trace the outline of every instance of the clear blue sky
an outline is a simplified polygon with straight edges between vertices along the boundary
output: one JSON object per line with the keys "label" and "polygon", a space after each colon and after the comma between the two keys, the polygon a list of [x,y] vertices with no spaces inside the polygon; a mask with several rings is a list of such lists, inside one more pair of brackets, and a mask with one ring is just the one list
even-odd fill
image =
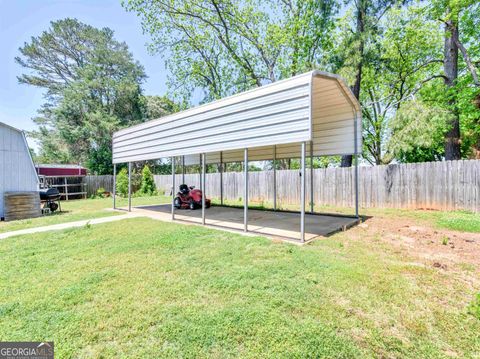
{"label": "clear blue sky", "polygon": [[[122,7],[119,0],[0,0],[0,121],[27,131],[34,129],[35,125],[32,120],[43,101],[43,90],[31,86],[18,84],[16,77],[22,72],[22,68],[14,62],[14,57],[18,55],[18,49],[33,36],[36,36],[48,28],[50,21],[67,17],[74,17],[81,21],[96,27],[108,27],[114,30],[116,39],[127,43],[134,56],[145,68],[148,78],[144,86],[145,93],[151,95],[162,95],[166,93],[166,77],[164,61],[159,55],[152,56],[147,52],[145,44],[149,41],[148,37],[142,34],[140,22],[134,13],[128,13]],[[30,145],[36,146],[30,141]]]}

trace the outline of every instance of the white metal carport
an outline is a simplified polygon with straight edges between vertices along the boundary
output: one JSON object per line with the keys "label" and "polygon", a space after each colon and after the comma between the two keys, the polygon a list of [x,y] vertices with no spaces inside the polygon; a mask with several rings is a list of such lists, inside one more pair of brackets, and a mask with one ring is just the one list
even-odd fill
{"label": "white metal carport", "polygon": [[[244,188],[244,230],[248,231],[248,161],[274,160],[301,157],[301,199],[300,240],[305,241],[305,199],[306,157],[334,155],[355,155],[355,216],[358,216],[358,163],[357,156],[361,151],[361,110],[358,102],[344,81],[336,75],[318,71],[313,71],[165,117],[117,131],[113,137],[113,152],[114,174],[118,163],[129,163],[129,179],[132,162],[172,157],[172,174],[175,174],[175,158],[181,157],[184,166],[201,162],[202,174],[201,188],[205,194],[205,167],[207,163],[244,162],[245,179]],[[205,206],[202,206],[202,223],[205,224]],[[172,202],[172,220],[175,216],[175,209]],[[175,193],[175,176],[173,176],[173,196]],[[131,198],[129,185],[129,210],[131,210]],[[313,214],[313,200],[311,200],[311,211]]]}

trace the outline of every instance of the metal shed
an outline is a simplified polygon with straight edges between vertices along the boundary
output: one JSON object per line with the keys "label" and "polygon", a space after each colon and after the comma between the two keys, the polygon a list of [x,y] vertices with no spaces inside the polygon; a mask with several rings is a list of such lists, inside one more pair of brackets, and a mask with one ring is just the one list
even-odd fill
{"label": "metal shed", "polygon": [[0,218],[4,218],[4,192],[23,192],[38,191],[38,179],[34,165],[30,153],[24,133],[20,130],[1,122],[0,123]]}
{"label": "metal shed", "polygon": [[[210,163],[242,162],[293,158],[301,158],[301,199],[300,240],[304,240],[305,209],[306,195],[305,191],[306,157],[351,154],[355,156],[355,165],[357,169],[357,156],[361,151],[361,107],[347,85],[339,76],[319,71],[314,71],[283,80],[165,117],[120,130],[113,135],[113,164],[164,158],[172,158],[172,172],[175,173],[175,158],[181,157],[184,165],[201,163],[203,169],[202,178],[203,188],[205,181],[205,164]],[[248,165],[245,165],[244,231],[248,231]],[[356,188],[356,195],[358,199],[358,168],[355,172]],[[205,223],[205,209],[202,209],[202,222]],[[354,215],[358,217],[358,200],[357,201]],[[172,204],[172,219],[176,215]]]}

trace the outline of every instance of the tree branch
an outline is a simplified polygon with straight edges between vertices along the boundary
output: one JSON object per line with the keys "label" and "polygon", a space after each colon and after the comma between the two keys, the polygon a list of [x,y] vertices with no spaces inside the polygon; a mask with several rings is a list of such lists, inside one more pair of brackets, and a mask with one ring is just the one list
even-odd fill
{"label": "tree branch", "polygon": [[423,84],[424,84],[434,79],[441,78],[445,80],[448,79],[445,75],[439,74],[441,75],[434,75],[427,78],[421,81],[417,87],[411,92],[410,96],[412,96],[414,95],[422,88]]}
{"label": "tree branch", "polygon": [[473,78],[474,83],[476,86],[480,86],[480,84],[476,69],[470,58],[466,49],[456,36],[453,37],[454,42],[456,45],[460,50],[463,56],[465,62]]}

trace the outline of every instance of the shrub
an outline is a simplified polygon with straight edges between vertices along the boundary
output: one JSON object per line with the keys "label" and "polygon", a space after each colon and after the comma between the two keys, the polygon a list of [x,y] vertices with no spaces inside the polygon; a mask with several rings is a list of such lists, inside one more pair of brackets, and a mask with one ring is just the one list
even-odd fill
{"label": "shrub", "polygon": [[153,175],[148,165],[145,165],[142,171],[142,176],[140,189],[139,191],[141,195],[154,195],[156,192],[156,188],[154,180]]}
{"label": "shrub", "polygon": [[116,191],[118,195],[125,197],[128,195],[128,172],[127,168],[122,168],[117,175],[116,182]]}
{"label": "shrub", "polygon": [[108,194],[106,190],[104,189],[106,188],[101,187],[97,189],[96,193],[97,197],[103,198],[107,197]]}

